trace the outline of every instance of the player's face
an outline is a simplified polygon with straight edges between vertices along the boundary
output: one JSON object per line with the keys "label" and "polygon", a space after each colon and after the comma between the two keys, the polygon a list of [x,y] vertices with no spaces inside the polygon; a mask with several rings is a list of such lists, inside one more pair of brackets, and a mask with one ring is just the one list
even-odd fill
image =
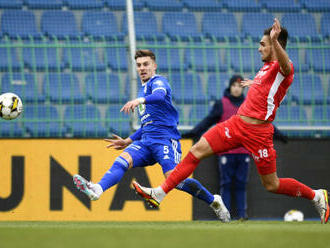
{"label": "player's face", "polygon": [[142,81],[143,82],[147,82],[151,77],[155,75],[157,67],[157,66],[154,60],[150,59],[152,58],[148,56],[146,57],[140,57],[136,59],[136,63],[137,71]]}
{"label": "player's face", "polygon": [[270,37],[266,35],[264,35],[260,41],[259,44],[259,48],[258,50],[261,55],[261,60],[264,62],[268,62],[272,60],[272,48],[271,44]]}
{"label": "player's face", "polygon": [[243,92],[243,88],[241,87],[239,82],[237,81],[233,83],[230,88],[230,94],[235,97],[237,97],[241,96]]}

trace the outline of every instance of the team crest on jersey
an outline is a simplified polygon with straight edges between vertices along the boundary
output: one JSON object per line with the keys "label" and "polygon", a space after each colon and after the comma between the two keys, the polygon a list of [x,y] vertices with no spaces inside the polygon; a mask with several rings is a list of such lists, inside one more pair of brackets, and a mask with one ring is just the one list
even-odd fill
{"label": "team crest on jersey", "polygon": [[139,104],[138,107],[139,114],[142,116],[145,112],[146,108],[145,104]]}

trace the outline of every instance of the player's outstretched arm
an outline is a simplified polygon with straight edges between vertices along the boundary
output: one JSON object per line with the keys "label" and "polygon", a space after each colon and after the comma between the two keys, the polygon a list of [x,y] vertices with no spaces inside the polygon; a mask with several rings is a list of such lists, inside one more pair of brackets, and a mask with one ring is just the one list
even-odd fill
{"label": "player's outstretched arm", "polygon": [[291,71],[291,66],[289,58],[286,52],[282,47],[278,41],[278,38],[280,34],[281,30],[280,22],[275,17],[271,32],[270,33],[270,37],[272,44],[273,48],[282,71],[285,76],[289,75]]}
{"label": "player's outstretched arm", "polygon": [[134,110],[138,105],[143,103],[145,102],[145,98],[141,97],[142,98],[137,98],[133,100],[129,101],[121,108],[120,112],[125,112],[123,113],[129,114],[131,110],[133,113],[134,111]]}
{"label": "player's outstretched arm", "polygon": [[113,138],[111,139],[104,139],[106,142],[111,143],[106,146],[108,148],[113,148],[117,150],[121,150],[125,148],[130,144],[133,142],[130,137],[124,139],[117,135],[113,134],[112,133]]}

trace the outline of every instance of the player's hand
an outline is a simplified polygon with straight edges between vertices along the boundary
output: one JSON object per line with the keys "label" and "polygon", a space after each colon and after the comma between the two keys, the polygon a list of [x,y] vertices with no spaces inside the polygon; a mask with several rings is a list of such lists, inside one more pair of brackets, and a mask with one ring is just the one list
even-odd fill
{"label": "player's hand", "polygon": [[240,86],[244,88],[247,87],[249,87],[256,82],[252,81],[254,80],[247,79],[245,79],[240,82]]}
{"label": "player's hand", "polygon": [[139,99],[137,99],[139,98],[132,100],[128,102],[121,108],[120,112],[125,112],[123,113],[129,114],[131,110],[133,113],[134,111],[134,109],[141,103]]}
{"label": "player's hand", "polygon": [[127,140],[121,138],[120,136],[113,134],[112,133],[113,138],[111,139],[104,139],[105,141],[111,143],[107,145],[106,148],[113,148],[117,150],[121,150],[127,147],[128,144],[129,146],[129,143],[125,141]]}
{"label": "player's hand", "polygon": [[279,35],[281,31],[281,28],[279,20],[276,18],[275,17],[274,22],[272,26],[272,29],[270,33],[270,37],[272,41],[276,41],[277,40]]}

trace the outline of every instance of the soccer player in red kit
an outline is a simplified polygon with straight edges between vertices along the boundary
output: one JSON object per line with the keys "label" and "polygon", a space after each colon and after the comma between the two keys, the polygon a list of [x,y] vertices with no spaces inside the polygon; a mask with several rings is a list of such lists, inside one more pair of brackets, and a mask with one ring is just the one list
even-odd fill
{"label": "soccer player in red kit", "polygon": [[263,185],[268,191],[278,194],[283,194],[294,197],[302,197],[311,200],[314,204],[320,215],[321,223],[327,223],[329,216],[328,194],[326,189],[314,190],[300,182],[291,178],[278,178],[276,171],[276,152],[273,146],[273,127],[271,123],[274,119],[278,108],[294,78],[294,68],[285,50],[288,36],[287,30],[280,25],[279,21],[276,18],[272,26],[264,31],[264,35],[260,41],[259,51],[264,65],[256,75],[253,80],[245,80],[241,82],[242,87],[250,87],[246,99],[238,110],[238,113],[228,120],[218,124],[206,132],[202,137],[190,150],[188,154],[163,183],[162,185],[156,188],[147,188],[140,185],[136,182],[132,183],[137,193],[147,200],[151,205],[158,206],[168,192],[193,172],[202,159],[215,153],[223,152],[243,145],[246,148],[250,151],[254,160]]}

